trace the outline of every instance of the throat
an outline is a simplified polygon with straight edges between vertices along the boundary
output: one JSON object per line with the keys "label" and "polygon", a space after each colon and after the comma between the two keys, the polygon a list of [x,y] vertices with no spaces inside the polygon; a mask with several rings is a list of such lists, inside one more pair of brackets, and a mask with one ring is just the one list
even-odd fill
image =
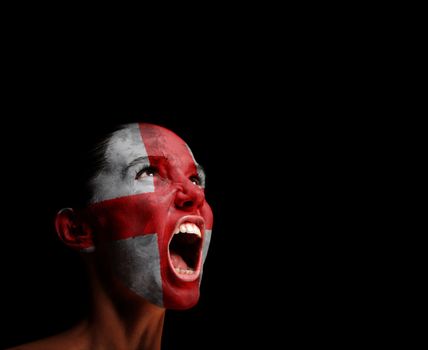
{"label": "throat", "polygon": [[[87,327],[89,334],[91,347],[87,349],[102,349],[106,348],[115,349],[127,349],[132,350],[141,349],[141,345],[145,349],[160,349],[165,313],[165,309],[157,306],[142,298],[118,299],[109,292],[100,281],[98,277],[92,276],[91,280],[92,290],[92,302],[93,308],[89,318]],[[60,348],[68,349],[72,347],[65,346]]]}

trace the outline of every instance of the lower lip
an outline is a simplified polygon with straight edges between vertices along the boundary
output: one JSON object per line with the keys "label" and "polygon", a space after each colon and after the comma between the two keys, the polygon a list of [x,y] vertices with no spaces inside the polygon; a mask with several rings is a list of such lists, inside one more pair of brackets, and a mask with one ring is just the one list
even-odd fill
{"label": "lower lip", "polygon": [[175,276],[181,280],[186,282],[190,282],[194,281],[198,278],[200,274],[201,260],[201,252],[199,252],[199,258],[198,258],[196,270],[191,274],[183,273],[179,273],[179,272],[175,270],[174,266],[172,264],[169,252],[169,248],[168,251],[168,257],[169,265]]}

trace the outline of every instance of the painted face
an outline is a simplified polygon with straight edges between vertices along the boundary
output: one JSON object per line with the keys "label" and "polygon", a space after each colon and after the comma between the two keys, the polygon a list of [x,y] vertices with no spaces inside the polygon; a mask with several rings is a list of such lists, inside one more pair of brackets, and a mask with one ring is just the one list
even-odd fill
{"label": "painted face", "polygon": [[108,142],[105,155],[106,162],[102,169],[92,180],[93,195],[92,202],[86,212],[94,229],[95,245],[108,259],[115,278],[136,294],[161,307],[176,309],[183,309],[195,305],[199,298],[199,288],[203,265],[209,245],[213,220],[212,211],[205,199],[204,191],[205,177],[202,169],[196,162],[186,143],[172,132],[159,126],[148,124],[129,124],[125,128],[114,133]]}

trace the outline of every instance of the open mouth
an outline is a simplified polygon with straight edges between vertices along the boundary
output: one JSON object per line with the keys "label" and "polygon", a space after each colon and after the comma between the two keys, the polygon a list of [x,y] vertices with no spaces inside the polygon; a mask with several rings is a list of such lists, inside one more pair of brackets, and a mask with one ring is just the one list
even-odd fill
{"label": "open mouth", "polygon": [[199,275],[200,271],[202,243],[203,222],[202,218],[193,216],[187,216],[180,219],[175,228],[169,244],[169,257],[170,263],[176,275],[181,279],[187,281],[195,280]]}

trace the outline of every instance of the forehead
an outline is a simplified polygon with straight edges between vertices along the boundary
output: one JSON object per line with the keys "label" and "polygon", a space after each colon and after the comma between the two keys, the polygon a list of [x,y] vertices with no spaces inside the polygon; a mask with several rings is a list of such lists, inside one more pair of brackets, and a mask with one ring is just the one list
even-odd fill
{"label": "forehead", "polygon": [[156,125],[143,123],[126,124],[124,128],[113,133],[109,139],[105,154],[106,158],[109,163],[119,163],[128,164],[137,158],[142,157],[152,157],[161,156],[171,160],[194,161],[193,156],[188,146],[181,138],[171,131],[165,128]]}

